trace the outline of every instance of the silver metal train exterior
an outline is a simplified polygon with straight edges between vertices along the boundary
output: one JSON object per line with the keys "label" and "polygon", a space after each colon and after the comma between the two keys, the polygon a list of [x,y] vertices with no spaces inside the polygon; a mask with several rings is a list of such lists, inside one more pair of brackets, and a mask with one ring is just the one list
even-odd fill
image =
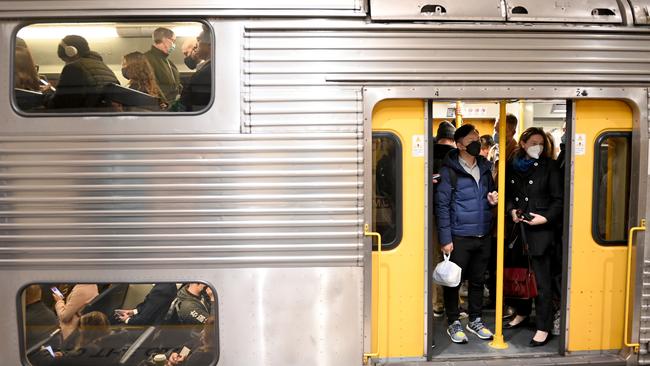
{"label": "silver metal train exterior", "polygon": [[[219,365],[359,365],[370,348],[370,240],[364,236],[364,225],[370,218],[370,120],[374,103],[386,98],[494,99],[541,98],[573,98],[577,88],[589,89],[587,98],[612,97],[629,99],[635,106],[633,185],[647,185],[648,141],[648,84],[650,80],[650,31],[632,2],[620,1],[620,24],[589,23],[553,18],[506,20],[508,1],[480,1],[479,8],[499,5],[505,19],[492,22],[459,12],[451,23],[435,18],[417,22],[370,19],[371,5],[359,0],[277,1],[91,1],[0,1],[0,47],[11,50],[18,27],[37,21],[94,21],[122,19],[201,20],[208,22],[215,34],[214,103],[201,114],[25,116],[12,107],[12,53],[0,54],[0,130],[0,291],[6,299],[0,303],[2,365],[21,365],[18,295],[24,285],[36,282],[114,282],[207,281],[218,293],[220,354]],[[650,315],[640,297],[650,293],[639,280],[634,316],[633,338],[648,343],[645,317]],[[641,189],[633,215],[640,217],[647,209],[647,192]],[[650,256],[648,238],[638,241],[641,265]],[[630,362],[646,363],[650,357],[642,354]]]}

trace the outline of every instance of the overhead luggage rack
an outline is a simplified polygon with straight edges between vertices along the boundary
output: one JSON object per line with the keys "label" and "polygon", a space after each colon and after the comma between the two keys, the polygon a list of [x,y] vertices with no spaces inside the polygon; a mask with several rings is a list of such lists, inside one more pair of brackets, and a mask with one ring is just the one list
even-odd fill
{"label": "overhead luggage rack", "polygon": [[389,0],[370,0],[370,6],[371,18],[374,20],[398,20],[443,21],[505,21],[506,17],[501,0],[479,0],[469,1],[447,0],[403,0],[399,1]]}
{"label": "overhead luggage rack", "polygon": [[650,25],[650,0],[629,0],[633,12],[634,18],[634,25]]}
{"label": "overhead luggage rack", "polygon": [[548,1],[530,0],[506,0],[507,16],[507,21],[524,22],[588,23],[603,24],[622,24],[621,10],[616,0],[552,0]]}

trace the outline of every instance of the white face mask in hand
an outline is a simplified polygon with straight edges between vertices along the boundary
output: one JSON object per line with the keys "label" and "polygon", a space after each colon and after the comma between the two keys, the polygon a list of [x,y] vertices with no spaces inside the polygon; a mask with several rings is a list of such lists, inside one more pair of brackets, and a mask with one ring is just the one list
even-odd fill
{"label": "white face mask in hand", "polygon": [[526,151],[528,155],[529,156],[534,159],[539,159],[540,156],[543,150],[543,146],[541,145],[535,145],[527,148]]}

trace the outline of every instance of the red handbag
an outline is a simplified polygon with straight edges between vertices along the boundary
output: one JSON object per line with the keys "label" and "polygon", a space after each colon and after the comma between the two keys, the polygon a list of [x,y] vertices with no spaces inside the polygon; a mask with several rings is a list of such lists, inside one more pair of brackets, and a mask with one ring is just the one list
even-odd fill
{"label": "red handbag", "polygon": [[537,296],[537,286],[534,272],[529,268],[504,268],[504,287],[503,289],[504,297],[524,299],[530,299]]}
{"label": "red handbag", "polygon": [[536,282],[536,278],[534,272],[531,268],[531,263],[528,251],[528,244],[526,238],[524,226],[520,224],[521,232],[521,240],[524,252],[528,260],[528,268],[504,268],[503,283],[503,291],[504,297],[523,299],[530,299],[536,297],[538,293]]}

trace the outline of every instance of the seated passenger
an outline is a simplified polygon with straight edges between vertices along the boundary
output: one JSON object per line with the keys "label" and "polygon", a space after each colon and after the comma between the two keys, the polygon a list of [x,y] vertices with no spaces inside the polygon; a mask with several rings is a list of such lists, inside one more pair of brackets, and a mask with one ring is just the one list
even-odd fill
{"label": "seated passenger", "polygon": [[215,320],[214,316],[210,316],[207,320],[201,333],[201,345],[195,350],[190,350],[190,353],[186,357],[174,351],[170,356],[166,366],[198,366],[209,365],[216,357],[216,351],[215,346],[216,342],[215,335]]}
{"label": "seated passenger", "polygon": [[61,73],[54,96],[50,101],[49,107],[58,109],[65,108],[105,108],[110,106],[103,100],[102,93],[103,87],[110,83],[120,84],[112,70],[103,62],[102,58],[98,53],[91,51],[87,42],[83,37],[76,35],[68,35],[62,39],[58,47],[58,55],[66,64]]}
{"label": "seated passenger", "polygon": [[161,110],[164,110],[168,108],[168,104],[157,82],[152,68],[143,53],[135,51],[124,56],[122,64],[122,75],[129,80],[128,88],[145,93],[158,98]]}
{"label": "seated passenger", "polygon": [[198,66],[196,71],[189,80],[188,84],[182,91],[180,102],[185,111],[197,111],[206,107],[209,103],[211,98],[212,84],[212,69],[211,64],[212,48],[211,33],[205,28],[197,38],[198,44],[196,55],[199,59],[206,60]]}
{"label": "seated passenger", "polygon": [[64,340],[70,336],[78,327],[80,318],[79,313],[80,310],[94,299],[98,294],[97,284],[77,284],[72,289],[66,299],[56,294],[52,294],[55,301],[55,308],[59,321],[59,325],[61,329],[61,333]]}
{"label": "seated passenger", "polygon": [[177,324],[205,324],[211,312],[214,299],[212,292],[208,286],[202,283],[190,283],[185,285],[178,291],[175,303],[175,308],[172,321]]}
{"label": "seated passenger", "polygon": [[137,305],[135,309],[126,310],[124,309],[117,309],[115,315],[118,320],[129,325],[157,325],[162,321],[177,293],[176,283],[159,283],[154,286],[141,303]]}
{"label": "seated passenger", "polygon": [[25,312],[26,342],[26,348],[28,349],[38,342],[46,338],[54,329],[58,327],[58,319],[55,313],[42,302],[42,291],[40,285],[31,285],[25,289],[25,298],[26,308]]}
{"label": "seated passenger", "polygon": [[71,349],[55,353],[56,357],[53,365],[70,366],[87,366],[92,364],[94,366],[105,366],[117,364],[124,346],[118,337],[111,337],[112,333],[108,319],[106,315],[97,311],[93,311],[81,317],[79,325],[79,336],[75,344]]}
{"label": "seated passenger", "polygon": [[14,62],[14,88],[28,91],[36,93],[16,93],[16,99],[18,107],[23,110],[31,110],[43,108],[45,101],[45,95],[51,94],[54,90],[48,82],[39,76],[38,72],[31,53],[24,40],[17,38],[16,42]]}

